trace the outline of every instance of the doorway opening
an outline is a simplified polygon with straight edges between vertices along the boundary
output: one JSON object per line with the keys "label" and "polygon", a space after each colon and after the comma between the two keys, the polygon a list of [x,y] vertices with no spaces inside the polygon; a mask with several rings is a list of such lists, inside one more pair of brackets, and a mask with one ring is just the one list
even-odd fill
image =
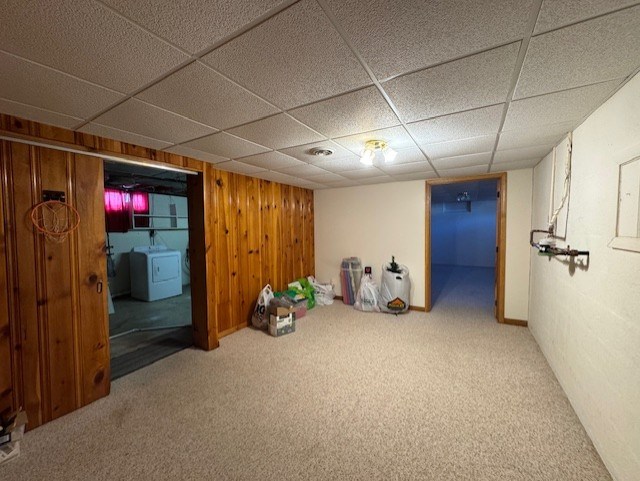
{"label": "doorway opening", "polygon": [[449,179],[434,179],[427,181],[426,212],[426,310],[430,311],[433,306],[448,308],[463,307],[493,312],[498,322],[504,322],[504,267],[506,216],[506,174],[490,174],[481,176]]}
{"label": "doorway opening", "polygon": [[189,239],[189,221],[187,173],[113,161],[104,161],[105,230],[106,234],[109,326],[111,379],[116,379],[193,345],[191,285]]}

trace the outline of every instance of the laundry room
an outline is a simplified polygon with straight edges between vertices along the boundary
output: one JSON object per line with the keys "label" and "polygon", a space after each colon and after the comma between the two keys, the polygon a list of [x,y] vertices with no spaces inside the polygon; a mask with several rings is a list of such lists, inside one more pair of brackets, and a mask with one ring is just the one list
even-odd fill
{"label": "laundry room", "polygon": [[111,342],[111,356],[112,378],[117,378],[188,346],[192,345],[189,242],[186,174],[178,172],[139,165],[115,162],[105,162],[105,219],[109,312],[109,331]]}

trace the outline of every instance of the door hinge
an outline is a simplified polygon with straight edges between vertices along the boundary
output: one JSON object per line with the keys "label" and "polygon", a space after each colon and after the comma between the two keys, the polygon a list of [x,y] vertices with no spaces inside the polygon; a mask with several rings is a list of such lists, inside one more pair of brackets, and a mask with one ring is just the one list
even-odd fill
{"label": "door hinge", "polygon": [[497,198],[500,198],[500,191],[497,191]]}
{"label": "door hinge", "polygon": [[499,246],[496,246],[496,253],[500,252],[499,251]]}

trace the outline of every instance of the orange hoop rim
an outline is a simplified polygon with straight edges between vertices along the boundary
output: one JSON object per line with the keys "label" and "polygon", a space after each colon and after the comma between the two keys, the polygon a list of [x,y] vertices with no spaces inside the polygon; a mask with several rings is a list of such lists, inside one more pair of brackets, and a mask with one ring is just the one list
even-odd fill
{"label": "orange hoop rim", "polygon": [[[48,200],[35,205],[31,210],[31,220],[33,224],[39,232],[48,236],[59,237],[65,236],[77,229],[80,223],[80,215],[76,208],[67,203],[56,200]],[[63,206],[73,213],[74,220],[73,225],[63,231],[52,231],[38,224],[38,219],[36,215],[40,208],[47,206],[51,206],[54,205]]]}

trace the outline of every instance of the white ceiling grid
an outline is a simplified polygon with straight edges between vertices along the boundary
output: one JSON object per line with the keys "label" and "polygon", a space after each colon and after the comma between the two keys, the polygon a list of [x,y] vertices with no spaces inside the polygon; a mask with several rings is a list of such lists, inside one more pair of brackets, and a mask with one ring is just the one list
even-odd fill
{"label": "white ceiling grid", "polygon": [[[3,7],[3,27],[0,31],[0,112],[216,163],[216,168],[313,189],[474,174],[531,167],[640,68],[640,0],[453,0],[445,2],[365,0],[108,0],[6,0]],[[399,153],[393,165],[378,159],[369,168],[358,161],[365,140],[384,139]],[[321,147],[333,149],[331,157],[314,156],[310,150]]]}

